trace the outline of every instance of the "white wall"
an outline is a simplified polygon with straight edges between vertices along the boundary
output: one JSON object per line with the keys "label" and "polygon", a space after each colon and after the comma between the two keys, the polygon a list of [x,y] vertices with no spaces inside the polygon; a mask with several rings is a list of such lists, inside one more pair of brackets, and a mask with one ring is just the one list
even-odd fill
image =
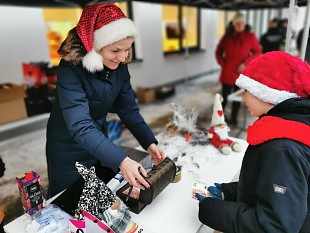
{"label": "white wall", "polygon": [[[201,42],[206,51],[189,55],[188,59],[181,55],[165,57],[162,51],[162,40],[161,36],[162,26],[161,5],[157,4],[134,2],[134,19],[140,33],[136,43],[137,49],[137,55],[144,60],[140,63],[129,64],[129,68],[132,76],[132,84],[134,88],[138,86],[150,87],[172,82],[206,72],[213,69],[217,68],[214,57],[216,28],[217,12],[210,10],[202,10],[201,38]],[[28,62],[49,61],[45,27],[41,8],[15,7],[0,7],[0,22],[8,22],[5,24],[1,24],[0,63],[0,83],[7,82],[15,82],[19,83],[23,82],[22,67],[22,62]]]}
{"label": "white wall", "polygon": [[44,21],[43,19],[42,10],[39,8],[15,7],[0,7],[0,34],[1,32],[0,41],[0,83],[9,82],[21,83],[23,81],[22,68],[22,62],[30,62],[49,61],[49,54],[47,44]]}
{"label": "white wall", "polygon": [[[218,24],[218,10],[212,10],[202,9],[201,18],[201,45],[206,51],[190,54],[186,60],[185,55],[164,56],[162,50],[162,24],[161,5],[157,4],[141,2],[133,2],[134,15],[134,19],[140,33],[137,39],[136,45],[137,49],[137,57],[143,59],[143,62],[130,64],[129,67],[132,77],[132,84],[135,89],[138,86],[150,87],[177,81],[213,70],[219,68],[215,61],[214,54],[215,48],[218,42],[216,36],[216,28]],[[49,57],[46,37],[46,33],[42,10],[41,8],[16,7],[0,7],[0,22],[2,22],[0,28],[1,35],[0,48],[0,83],[7,82],[15,82],[19,83],[23,82],[22,67],[22,62],[31,62],[48,61]],[[298,21],[295,25],[295,30],[298,32],[303,25],[305,16],[305,7],[298,12]],[[283,17],[287,17],[288,11],[284,10]]]}
{"label": "white wall", "polygon": [[139,86],[150,87],[172,82],[176,81],[212,70],[217,68],[214,57],[216,28],[217,12],[209,10],[203,10],[202,13],[201,36],[201,43],[206,50],[205,52],[195,53],[189,55],[187,60],[184,55],[180,55],[164,56],[162,48],[162,13],[161,5],[157,4],[138,2],[134,2],[134,19],[139,31],[139,36],[137,39],[137,44],[141,43],[141,47],[142,53],[138,49],[138,54],[142,54],[143,63],[134,63],[129,66],[132,79],[132,83],[133,87]]}

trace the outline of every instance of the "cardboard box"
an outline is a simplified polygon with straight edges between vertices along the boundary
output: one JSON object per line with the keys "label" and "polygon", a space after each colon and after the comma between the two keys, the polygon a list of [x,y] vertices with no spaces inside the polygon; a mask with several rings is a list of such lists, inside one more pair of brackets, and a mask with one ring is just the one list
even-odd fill
{"label": "cardboard box", "polygon": [[156,90],[151,88],[147,88],[139,87],[137,89],[137,95],[138,101],[139,103],[143,103],[145,104],[150,103],[156,100]]}
{"label": "cardboard box", "polygon": [[5,84],[0,84],[0,124],[3,124],[22,119],[27,117],[27,114],[25,106],[24,99],[26,95],[24,86],[19,85],[11,83],[7,83]]}
{"label": "cardboard box", "polygon": [[36,173],[36,172],[32,171],[27,173],[24,176],[20,177],[16,177],[16,181],[18,186],[19,192],[21,199],[24,211],[31,216],[32,215],[45,207],[45,201],[42,188],[40,176]]}

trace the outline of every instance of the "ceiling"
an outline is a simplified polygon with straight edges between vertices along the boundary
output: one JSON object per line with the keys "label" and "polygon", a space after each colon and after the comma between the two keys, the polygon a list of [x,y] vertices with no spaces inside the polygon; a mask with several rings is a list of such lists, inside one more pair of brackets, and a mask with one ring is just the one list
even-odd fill
{"label": "ceiling", "polygon": [[[208,8],[228,10],[256,9],[269,8],[284,8],[289,6],[290,0],[134,0],[136,1],[152,3],[167,4],[177,4],[182,5],[195,6],[204,8]],[[83,7],[87,5],[105,2],[114,2],[110,0],[0,0],[0,5],[14,6],[33,7]],[[307,6],[307,0],[296,0],[298,6]]]}

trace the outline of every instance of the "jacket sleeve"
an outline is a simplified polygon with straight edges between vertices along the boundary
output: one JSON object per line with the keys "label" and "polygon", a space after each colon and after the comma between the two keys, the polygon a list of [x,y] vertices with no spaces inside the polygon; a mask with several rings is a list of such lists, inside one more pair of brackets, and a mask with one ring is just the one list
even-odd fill
{"label": "jacket sleeve", "polygon": [[224,56],[225,50],[224,52],[225,44],[225,36],[223,36],[220,40],[219,44],[217,46],[215,53],[215,55],[217,62],[220,66],[224,66],[224,65],[226,61]]}
{"label": "jacket sleeve", "polygon": [[262,54],[262,49],[260,44],[254,33],[251,33],[250,42],[251,40],[251,50],[249,55],[244,61],[245,64],[247,64],[254,59]]}
{"label": "jacket sleeve", "polygon": [[139,109],[136,103],[135,98],[134,92],[131,86],[130,79],[130,75],[127,66],[124,66],[125,72],[124,82],[120,93],[115,103],[114,108],[116,109],[117,113],[122,121],[135,137],[143,148],[146,149],[153,143],[158,143],[154,135],[148,126],[139,112]]}
{"label": "jacket sleeve", "polygon": [[223,201],[212,198],[207,198],[200,202],[199,209],[199,218],[201,222],[213,228],[224,232],[249,233],[253,232],[257,233],[266,232],[280,233],[287,232],[285,233],[299,232],[307,213],[307,202],[308,188],[307,179],[309,175],[309,165],[301,158],[295,155],[300,152],[282,148],[278,148],[280,149],[264,151],[264,155],[262,160],[261,169],[259,174],[256,192],[256,206],[250,206],[242,202],[237,202]]}
{"label": "jacket sleeve", "polygon": [[96,125],[90,115],[88,100],[86,97],[86,93],[84,89],[83,84],[80,79],[78,71],[75,67],[69,65],[65,65],[58,68],[57,81],[57,93],[59,97],[59,100],[62,113],[67,126],[70,133],[76,142],[83,148],[91,154],[103,164],[117,172],[119,168],[119,165],[127,155],[127,153],[110,141]]}
{"label": "jacket sleeve", "polygon": [[237,194],[238,182],[232,182],[230,183],[222,183],[222,191],[224,195],[224,200],[229,201],[237,201]]}

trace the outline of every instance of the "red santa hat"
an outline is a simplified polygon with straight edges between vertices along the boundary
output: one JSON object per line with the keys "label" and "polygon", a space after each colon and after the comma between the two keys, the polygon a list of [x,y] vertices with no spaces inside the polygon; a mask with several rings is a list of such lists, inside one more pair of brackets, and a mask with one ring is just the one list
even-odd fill
{"label": "red santa hat", "polygon": [[113,43],[129,37],[135,38],[137,34],[136,28],[133,22],[124,15],[120,8],[113,4],[108,3],[106,4],[102,4],[92,5],[86,6],[83,10],[81,17],[76,27],[77,33],[82,41],[82,42],[88,53],[84,57],[82,62],[84,67],[91,72],[99,71],[103,69],[103,57],[97,52],[102,48]]}
{"label": "red santa hat", "polygon": [[310,68],[309,64],[296,57],[281,51],[274,51],[262,55],[250,62],[242,72],[236,81],[236,85],[242,89],[248,91],[253,95],[265,102],[275,105],[285,100],[292,98],[309,98],[310,94]]}
{"label": "red santa hat", "polygon": [[224,114],[222,106],[223,97],[219,94],[217,93],[215,96],[214,102],[213,109],[212,117],[210,126],[216,126],[222,124],[226,124],[224,116]]}

